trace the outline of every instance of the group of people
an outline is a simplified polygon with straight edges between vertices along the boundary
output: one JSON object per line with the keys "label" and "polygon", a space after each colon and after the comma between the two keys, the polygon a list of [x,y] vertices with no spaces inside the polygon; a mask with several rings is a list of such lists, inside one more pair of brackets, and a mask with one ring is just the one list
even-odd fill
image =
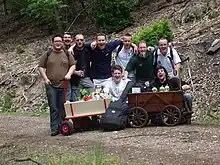
{"label": "group of people", "polygon": [[[137,45],[132,42],[132,37],[130,34],[126,34],[120,39],[107,42],[105,34],[97,34],[94,41],[90,43],[86,43],[83,34],[78,34],[74,37],[69,33],[64,33],[64,36],[56,35],[52,38],[52,48],[45,53],[41,58],[39,64],[39,70],[45,82],[50,112],[51,136],[59,135],[59,125],[65,116],[63,101],[64,101],[64,81],[65,79],[67,90],[66,88],[67,94],[66,99],[70,101],[76,101],[79,93],[79,89],[86,88],[92,92],[98,86],[102,86],[108,88],[113,97],[113,100],[118,100],[129,81],[135,81],[135,86],[139,86],[143,92],[145,85],[159,88],[162,86],[173,84],[180,84],[178,78],[180,71],[180,64],[181,60],[177,52],[173,47],[169,46],[168,40],[165,38],[160,38],[158,47],[151,47],[144,41],[140,41]],[[191,96],[186,94],[187,102],[190,108],[192,107]],[[189,89],[189,85],[184,85],[183,89]],[[176,81],[173,81],[173,77]]]}

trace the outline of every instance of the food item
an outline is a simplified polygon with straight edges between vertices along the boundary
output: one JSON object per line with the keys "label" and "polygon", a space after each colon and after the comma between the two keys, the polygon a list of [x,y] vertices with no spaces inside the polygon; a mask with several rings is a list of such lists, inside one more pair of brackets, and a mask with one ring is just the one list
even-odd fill
{"label": "food item", "polygon": [[165,90],[165,89],[162,85],[159,90],[160,92],[164,92]]}
{"label": "food item", "polygon": [[156,87],[153,87],[152,90],[153,92],[157,92],[158,91]]}
{"label": "food item", "polygon": [[84,101],[88,101],[92,99],[92,96],[84,96],[83,99]]}
{"label": "food item", "polygon": [[169,88],[168,84],[166,87],[165,85],[165,91],[168,92],[170,88]]}

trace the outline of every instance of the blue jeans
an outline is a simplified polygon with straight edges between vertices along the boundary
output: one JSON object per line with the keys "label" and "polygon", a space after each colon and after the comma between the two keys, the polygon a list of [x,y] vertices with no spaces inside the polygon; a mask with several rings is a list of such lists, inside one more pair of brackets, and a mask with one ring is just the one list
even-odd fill
{"label": "blue jeans", "polygon": [[[55,132],[59,131],[59,124],[60,124],[63,119],[64,121],[65,116],[64,103],[64,89],[62,88],[57,88],[50,85],[46,85],[46,91],[48,100],[48,104],[50,108],[50,124],[51,132]],[[70,90],[71,89],[67,89],[67,100],[70,100],[69,96]]]}
{"label": "blue jeans", "polygon": [[191,94],[189,93],[184,93],[183,95],[188,107],[189,107],[189,110],[192,111],[192,100],[193,98]]}
{"label": "blue jeans", "polygon": [[77,99],[78,95],[78,88],[76,86],[72,85],[71,88],[71,97],[70,101],[73,102],[78,101],[78,97]]}

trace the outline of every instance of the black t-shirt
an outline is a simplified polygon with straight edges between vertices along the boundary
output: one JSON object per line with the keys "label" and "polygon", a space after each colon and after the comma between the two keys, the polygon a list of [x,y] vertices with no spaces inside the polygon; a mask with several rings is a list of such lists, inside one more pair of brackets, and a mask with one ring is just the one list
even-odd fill
{"label": "black t-shirt", "polygon": [[[155,78],[151,83],[151,88],[156,87],[159,91],[159,89],[162,85],[164,87],[168,85],[171,91],[172,90],[180,90],[179,78],[177,78],[165,79],[167,80],[162,83],[160,82],[158,78]],[[181,81],[181,86],[187,84],[185,81]]]}
{"label": "black t-shirt", "polygon": [[[76,71],[80,70],[84,71],[84,77],[90,77],[90,55],[91,49],[90,51],[90,46],[86,45],[85,45],[83,49],[80,49],[76,47],[74,47],[74,55],[73,55],[76,61],[77,61],[76,66]],[[76,86],[80,85],[79,84],[80,79],[82,78],[77,75],[73,74],[71,78],[71,84],[72,84]]]}

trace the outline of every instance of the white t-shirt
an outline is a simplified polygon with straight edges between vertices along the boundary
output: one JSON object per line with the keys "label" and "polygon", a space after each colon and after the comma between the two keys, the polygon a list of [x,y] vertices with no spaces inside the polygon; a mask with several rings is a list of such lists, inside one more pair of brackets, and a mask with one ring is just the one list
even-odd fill
{"label": "white t-shirt", "polygon": [[[117,57],[116,58],[116,64],[119,65],[124,69],[125,69],[130,59],[134,54],[133,48],[132,47],[129,49],[125,49],[124,46],[123,46],[120,52],[119,52]],[[130,72],[128,75],[128,77],[134,77],[134,72]],[[117,49],[118,51],[119,46]]]}
{"label": "white t-shirt", "polygon": [[117,101],[120,97],[125,88],[127,84],[130,80],[128,79],[123,80],[123,79],[117,84],[111,79],[107,84],[105,87],[106,88],[108,88],[111,95],[112,95],[113,99],[113,101]]}
{"label": "white t-shirt", "polygon": [[[165,56],[161,54],[160,49],[157,50],[158,55],[157,62],[157,66],[161,65],[162,66],[167,70],[169,76],[173,77],[174,76],[173,73],[173,68],[172,63],[171,63],[169,58],[171,58],[170,51],[170,47],[168,47],[167,54]],[[172,48],[173,54],[173,59],[174,65],[181,62],[181,60],[177,52],[174,48]]]}

